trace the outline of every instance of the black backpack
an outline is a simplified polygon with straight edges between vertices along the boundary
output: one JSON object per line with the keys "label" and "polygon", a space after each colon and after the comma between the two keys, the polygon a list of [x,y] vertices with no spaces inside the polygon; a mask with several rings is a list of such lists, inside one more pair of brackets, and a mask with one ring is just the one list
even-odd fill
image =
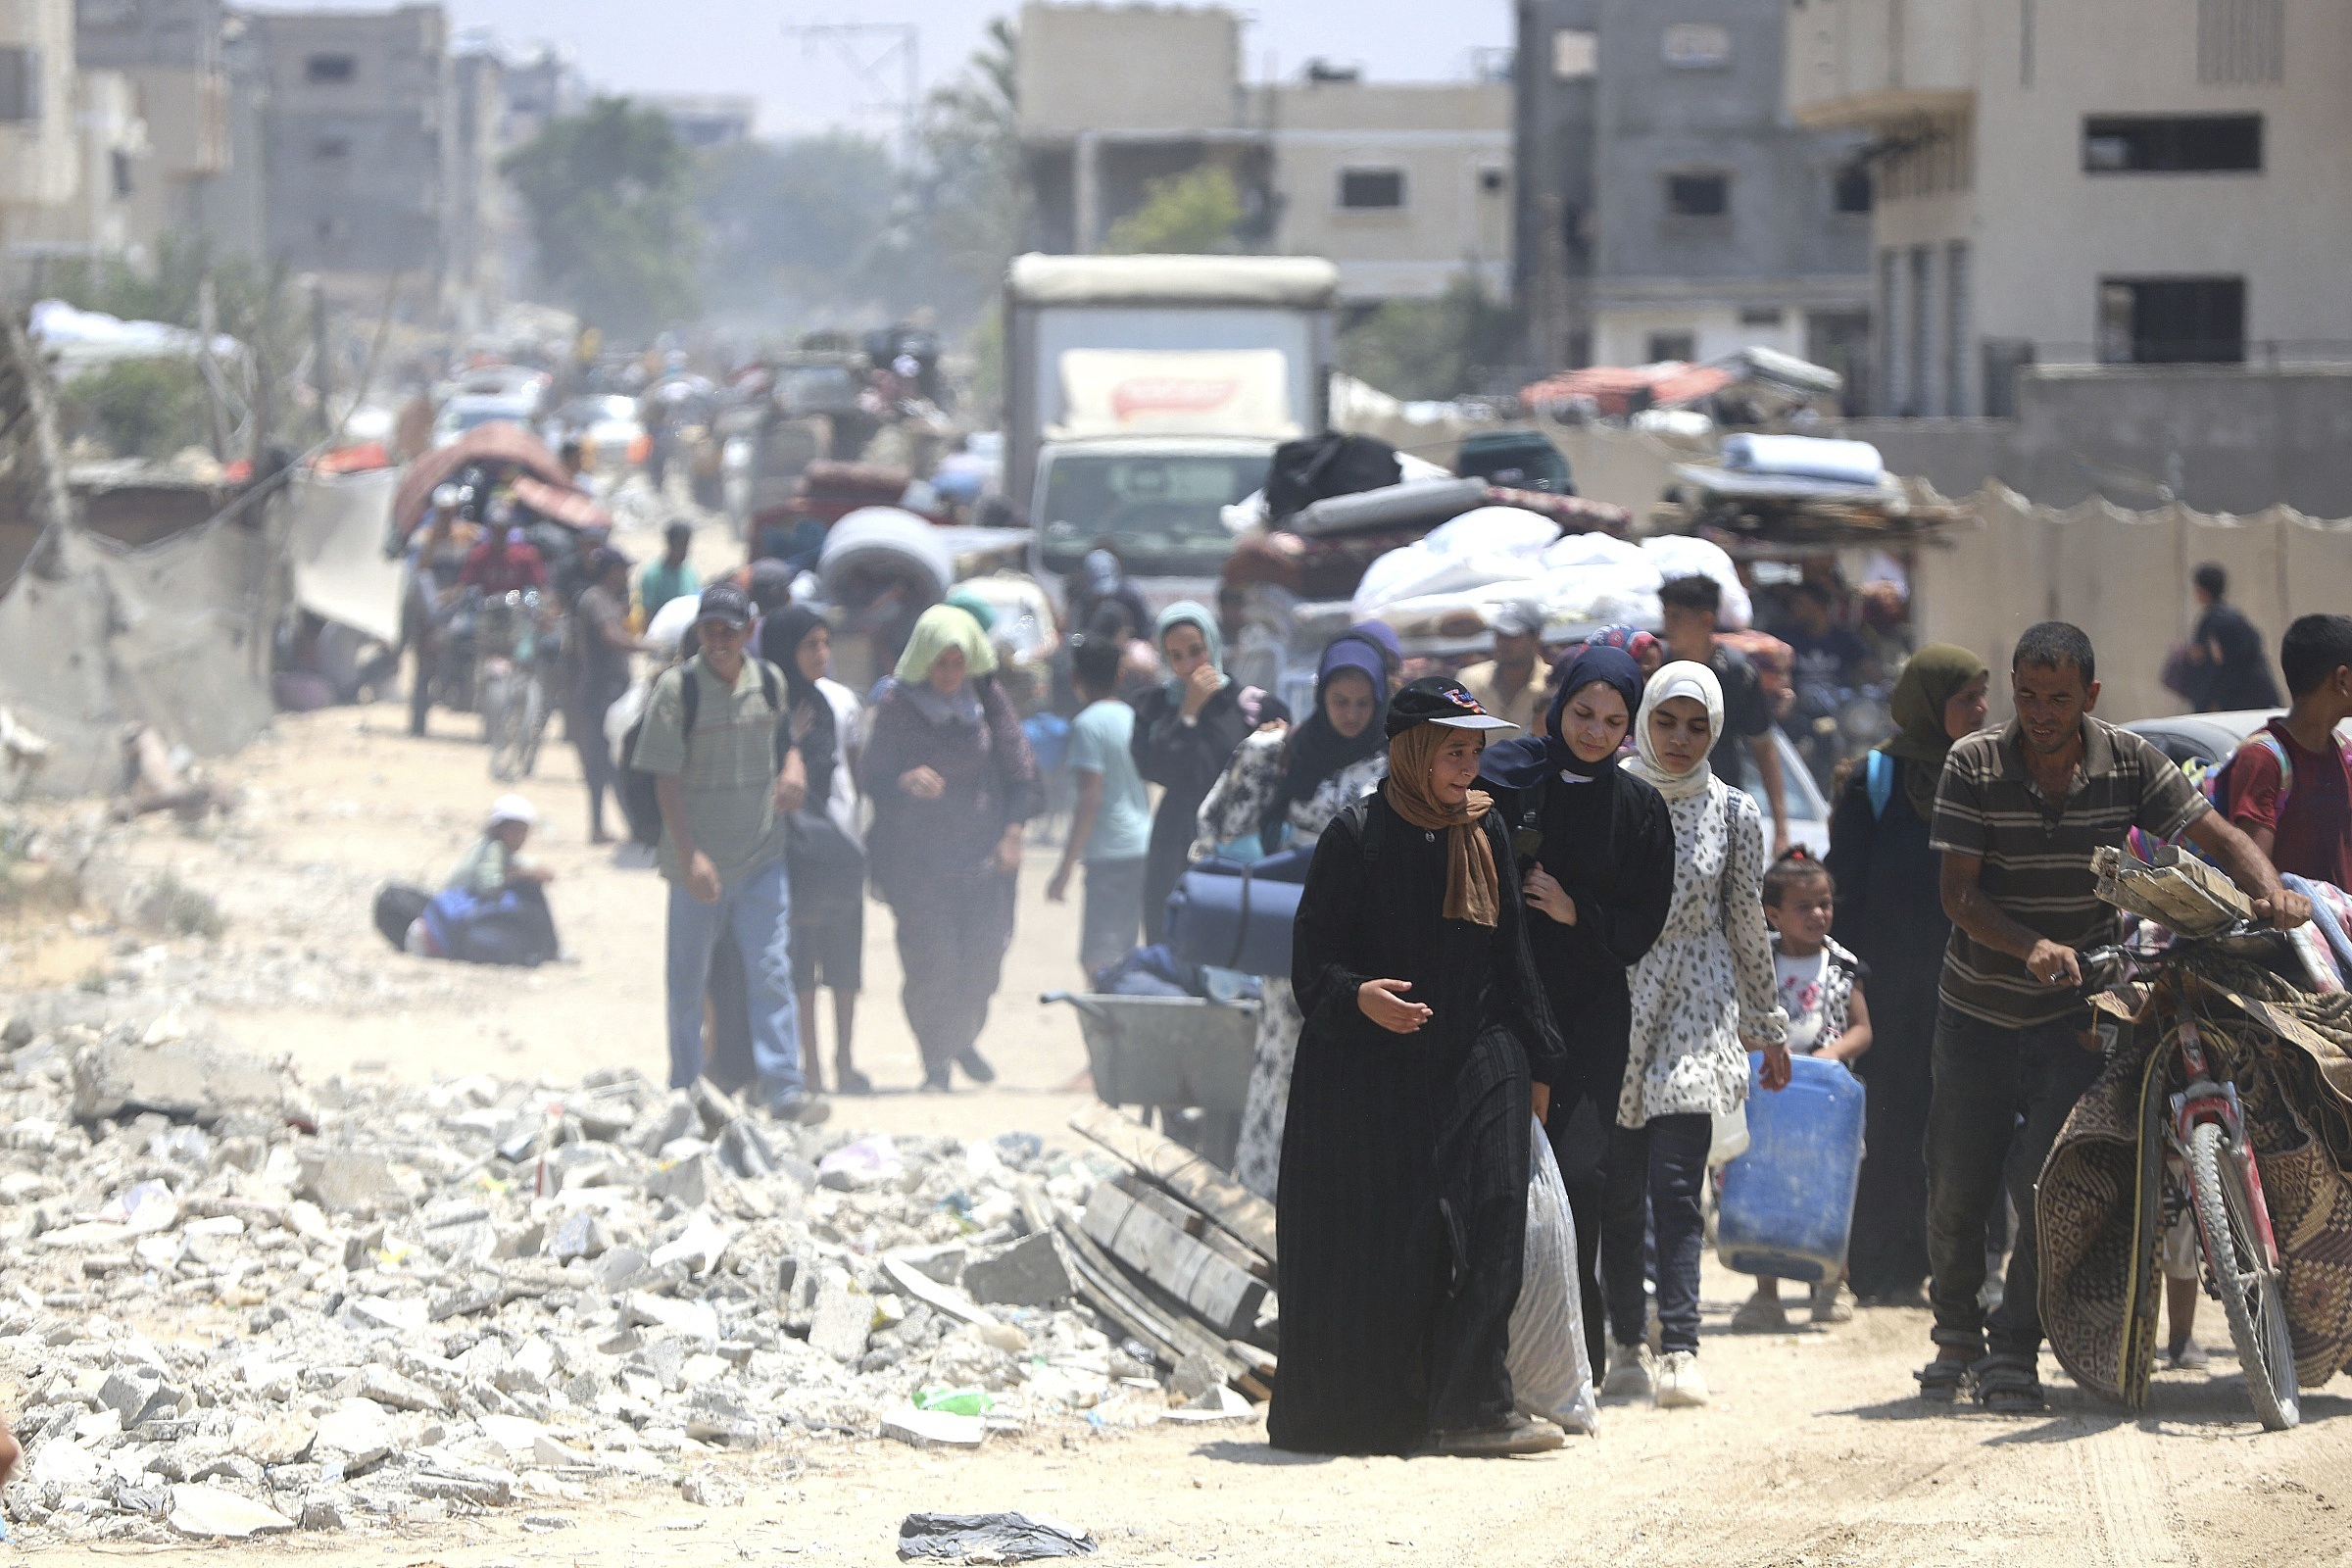
{"label": "black backpack", "polygon": [[[635,765],[635,753],[644,722],[643,713],[623,737],[622,754],[625,760],[618,796],[632,842],[651,848],[659,845],[662,829],[657,791],[657,775]],[[780,767],[786,746],[781,673],[765,660],[754,660],[760,676],[762,694],[778,720],[777,759]],[[682,733],[690,737],[698,721],[700,681],[692,677],[691,661],[681,668]],[[652,699],[649,694],[646,711],[650,712]]]}
{"label": "black backpack", "polygon": [[1284,443],[1275,450],[1263,495],[1270,518],[1279,523],[1316,500],[1393,486],[1401,481],[1401,469],[1395,447],[1375,437],[1327,431],[1317,435]]}

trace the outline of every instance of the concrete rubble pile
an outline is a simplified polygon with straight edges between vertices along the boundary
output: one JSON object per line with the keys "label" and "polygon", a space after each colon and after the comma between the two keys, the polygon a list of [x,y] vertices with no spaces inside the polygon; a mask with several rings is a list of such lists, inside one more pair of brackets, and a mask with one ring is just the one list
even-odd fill
{"label": "concrete rubble pile", "polygon": [[159,1004],[67,991],[0,1002],[0,1236],[12,1264],[0,1292],[0,1399],[15,1413],[27,1463],[4,1494],[9,1519],[47,1540],[233,1538],[285,1529],[366,1529],[509,1507],[549,1528],[603,1486],[662,1487],[708,1505],[741,1499],[745,1469],[717,1455],[882,1436],[926,1447],[977,1447],[992,1435],[1248,1416],[1250,1405],[1221,1382],[1156,1378],[1152,1351],[1088,1306],[1056,1229],[1118,1165],[1108,1156],[1047,1155],[1029,1134],[977,1144],[785,1127],[753,1115],[709,1085],[674,1093],[621,1068],[560,1089],[478,1076],[409,1091],[299,1082]]}

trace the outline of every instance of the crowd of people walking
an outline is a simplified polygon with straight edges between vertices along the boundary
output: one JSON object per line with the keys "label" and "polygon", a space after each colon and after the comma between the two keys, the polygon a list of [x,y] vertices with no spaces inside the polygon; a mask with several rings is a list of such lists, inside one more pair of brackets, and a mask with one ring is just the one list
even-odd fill
{"label": "crowd of people walking", "polygon": [[[1085,873],[1078,960],[1090,983],[1165,936],[1170,891],[1207,856],[1302,868],[1290,972],[1264,975],[1234,1174],[1279,1213],[1283,1354],[1268,1430],[1277,1446],[1320,1451],[1524,1452],[1558,1444],[1559,1430],[1515,1409],[1505,1355],[1528,1215],[1531,1139],[1548,1144],[1576,1229],[1576,1292],[1602,1396],[1704,1405],[1698,1281],[1710,1174],[1742,1137],[1748,1096],[1789,1084],[1796,1054],[1843,1065],[1867,1086],[1867,1147],[1842,1280],[1813,1286],[1813,1319],[1842,1322],[1855,1301],[1928,1304],[1935,1326],[1921,1392],[2014,1410],[2039,1407],[2033,1179],[2068,1109],[2094,1075],[2079,955],[2115,928],[2093,888],[2092,854],[2134,833],[2199,847],[2278,924],[2309,918],[2311,885],[2352,875],[2352,771],[2330,731],[2352,712],[2352,617],[2305,616],[2281,647],[2292,706],[2204,791],[2147,740],[2098,718],[2095,653],[2064,622],[2030,627],[2010,651],[2010,722],[1986,729],[1995,673],[1968,650],[1933,644],[1904,658],[1888,698],[1894,732],[1837,782],[1825,859],[1791,846],[1770,708],[1752,667],[1715,645],[1719,586],[1699,577],[1667,582],[1663,636],[1617,626],[1545,656],[1535,617],[1504,618],[1488,663],[1411,680],[1396,634],[1375,621],[1347,628],[1323,649],[1303,715],[1226,672],[1218,615],[1183,602],[1152,618],[1095,571],[1090,624],[1068,639],[1070,822],[1049,900]],[[803,1123],[828,1114],[815,1044],[820,993],[832,991],[837,1090],[871,1090],[853,1054],[867,893],[890,907],[925,1091],[995,1078],[980,1042],[1014,931],[1017,874],[1048,791],[976,595],[923,610],[885,677],[862,700],[830,675],[831,622],[773,570],[697,583],[676,537],[644,572],[600,546],[577,577],[568,706],[598,840],[606,795],[650,791],[651,822],[631,819],[668,883],[666,1014],[673,1084],[707,1073]],[[533,814],[505,801],[453,884],[476,904],[545,911],[544,876],[519,853]],[[429,528],[416,545],[420,570],[518,574],[527,564],[477,545],[463,560]],[[643,651],[668,658],[621,745],[609,733]],[[2208,614],[2200,665],[2243,664],[2235,623]],[[1785,1326],[1777,1280],[1762,1278],[1735,1327]],[[676,649],[648,633],[653,599],[692,599]],[[1998,1303],[1984,1284],[2012,1215]],[[1148,637],[1157,667],[1138,680],[1138,637]]]}

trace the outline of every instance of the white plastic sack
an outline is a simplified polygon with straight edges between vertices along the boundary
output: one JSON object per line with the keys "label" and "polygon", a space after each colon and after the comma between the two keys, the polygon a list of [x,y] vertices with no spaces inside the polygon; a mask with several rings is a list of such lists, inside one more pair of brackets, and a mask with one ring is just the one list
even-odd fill
{"label": "white plastic sack", "polygon": [[1495,553],[1507,555],[1538,555],[1560,538],[1559,525],[1551,519],[1518,507],[1487,506],[1468,511],[1436,527],[1418,542],[1419,548],[1436,555],[1459,557]]}
{"label": "white plastic sack", "polygon": [[1727,1114],[1713,1117],[1711,1146],[1707,1158],[1708,1165],[1718,1169],[1746,1152],[1750,1145],[1751,1137],[1742,1102]]}
{"label": "white plastic sack", "polygon": [[1563,1183],[1550,1145],[1540,1122],[1534,1125],[1522,1286],[1509,1322],[1506,1365],[1519,1411],[1554,1422],[1567,1432],[1591,1434],[1596,1431],[1597,1409],[1582,1316],[1575,1228]]}
{"label": "white plastic sack", "polygon": [[1847,482],[1859,485],[1877,485],[1884,479],[1884,463],[1879,449],[1867,442],[1788,435],[1740,433],[1726,438],[1722,448],[1723,466],[1738,471]]}
{"label": "white plastic sack", "polygon": [[1721,546],[1691,535],[1661,534],[1642,539],[1641,548],[1650,556],[1664,579],[1694,575],[1710,576],[1721,586],[1722,596],[1718,618],[1718,630],[1747,630],[1753,612],[1748,594],[1739,578],[1734,563]]}

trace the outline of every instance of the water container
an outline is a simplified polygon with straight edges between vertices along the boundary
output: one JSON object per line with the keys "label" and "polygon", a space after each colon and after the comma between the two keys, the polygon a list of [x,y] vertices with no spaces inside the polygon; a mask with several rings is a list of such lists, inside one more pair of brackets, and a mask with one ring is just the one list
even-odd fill
{"label": "water container", "polygon": [[1865,1087],[1841,1064],[1814,1057],[1793,1056],[1791,1083],[1778,1094],[1763,1090],[1758,1080],[1763,1056],[1750,1054],[1750,1094],[1745,1106],[1750,1148],[1725,1167],[1717,1228],[1719,1259],[1732,1271],[1817,1283],[1838,1280],[1843,1270],[1864,1145]]}

